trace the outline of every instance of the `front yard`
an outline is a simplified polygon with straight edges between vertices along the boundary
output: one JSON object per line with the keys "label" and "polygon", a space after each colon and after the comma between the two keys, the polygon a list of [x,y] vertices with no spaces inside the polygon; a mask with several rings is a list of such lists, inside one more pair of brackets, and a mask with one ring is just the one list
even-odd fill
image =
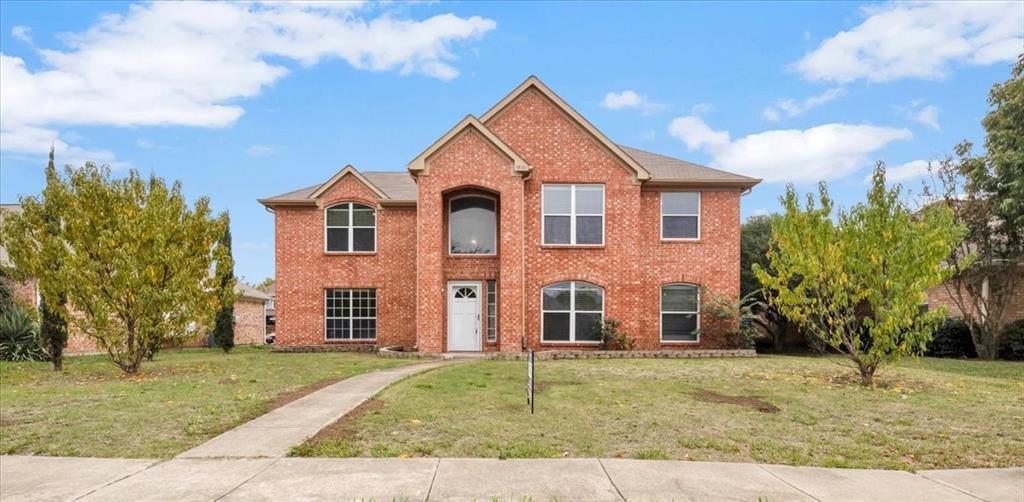
{"label": "front yard", "polygon": [[399,382],[293,452],[300,456],[549,457],[619,457],[776,463],[841,467],[908,469],[1011,466],[1024,464],[1024,363],[921,359],[909,361],[882,374],[878,388],[861,388],[838,358],[761,356],[753,359],[537,361],[537,413],[531,416],[525,401],[525,362],[480,361],[436,370]]}
{"label": "front yard", "polygon": [[49,363],[18,363],[0,362],[0,454],[31,454],[68,456],[165,458],[189,449],[226,430],[262,414],[276,405],[295,397],[310,385],[342,379],[372,370],[399,365],[406,361],[381,359],[373,355],[334,353],[304,354],[272,354],[265,348],[238,347],[230,355],[214,349],[167,350],[158,354],[155,361],[144,364],[140,375],[128,376],[115,367],[106,356],[67,357],[63,374],[51,372]]}

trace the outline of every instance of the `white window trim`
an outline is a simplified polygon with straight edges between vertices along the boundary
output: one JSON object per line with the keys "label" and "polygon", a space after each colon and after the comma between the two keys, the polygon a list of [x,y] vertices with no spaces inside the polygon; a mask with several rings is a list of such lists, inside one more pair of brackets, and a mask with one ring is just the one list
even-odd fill
{"label": "white window trim", "polygon": [[[372,319],[377,320],[377,316],[371,317],[344,317],[330,318],[328,315],[328,295],[330,290],[355,291],[374,291],[374,313],[378,312],[377,307],[378,296],[376,288],[324,288],[324,302],[323,306],[324,320],[323,333],[325,342],[376,342],[379,325],[374,331],[375,335],[373,338],[364,338],[356,339],[352,338],[354,323],[352,321],[359,319]],[[328,319],[350,319],[348,338],[328,338]]]}
{"label": "white window trim", "polygon": [[[566,247],[604,247],[606,240],[606,187],[602,184],[580,184],[546,183],[541,186],[542,205],[541,224],[541,246]],[[602,224],[601,231],[601,242],[593,244],[576,244],[576,220],[577,216],[600,216]],[[546,243],[545,220],[546,216],[568,216],[570,220],[570,243]],[[570,213],[546,213],[546,200],[544,188],[549,186],[563,186],[570,187]],[[601,187],[601,213],[576,213],[576,187]]]}
{"label": "white window trim", "polygon": [[[487,331],[485,334],[486,341],[489,343],[497,342],[498,334],[499,301],[498,296],[498,279],[484,281],[487,287],[486,308],[490,309],[491,297],[493,294],[494,302],[494,317],[492,321],[489,312],[485,312],[487,319]],[[490,337],[493,331],[494,337]],[[495,288],[492,289],[492,283]]]}
{"label": "white window trim", "polygon": [[[658,290],[659,314],[659,339],[661,344],[699,344],[701,335],[700,330],[700,307],[701,303],[700,292],[700,286],[688,283],[671,283],[661,285]],[[672,286],[686,286],[695,287],[697,294],[697,307],[696,311],[662,311],[661,293],[664,288]],[[697,336],[695,340],[664,340],[663,323],[664,314],[696,314],[696,330]]]}
{"label": "white window trim", "polygon": [[[575,319],[577,313],[600,313],[602,322],[605,317],[605,289],[595,284],[584,281],[560,281],[542,287],[540,291],[540,307],[541,311],[540,322],[540,333],[541,343],[552,344],[568,344],[591,345],[597,345],[601,343],[600,341],[576,341]],[[544,313],[569,313],[569,340],[544,340]],[[549,287],[564,282],[570,282],[570,310],[546,310],[544,307],[544,290]],[[583,283],[595,287],[601,291],[601,311],[577,311],[575,308],[575,295],[577,283]]]}
{"label": "white window trim", "polygon": [[[666,241],[701,241],[701,228],[702,220],[701,216],[702,206],[702,192],[698,191],[662,191],[660,197],[660,204],[661,208],[659,220],[659,224],[661,240]],[[697,236],[694,238],[687,238],[665,237],[664,230],[664,218],[667,216],[696,216],[697,220]],[[667,193],[696,193],[698,198],[698,204],[697,213],[665,213],[664,204],[664,195]]]}
{"label": "white window trim", "polygon": [[[324,208],[323,215],[324,220],[323,247],[325,254],[371,254],[377,252],[378,222],[378,209],[368,204],[356,201],[343,201]],[[328,250],[328,228],[348,228],[348,250],[344,251],[334,251]],[[354,243],[354,228],[374,228],[374,234],[373,249],[370,251],[353,251]],[[367,207],[373,211],[374,219],[374,223],[372,227],[368,226],[353,226],[353,212],[352,207],[356,204]],[[349,205],[349,217],[348,226],[329,226],[327,216],[329,210],[345,205]]]}
{"label": "white window trim", "polygon": [[[449,256],[463,256],[492,257],[497,256],[499,248],[497,226],[498,228],[498,199],[492,196],[483,194],[465,194],[450,198],[448,202],[448,226],[447,230],[448,238],[448,246],[447,250]],[[493,237],[495,250],[491,253],[456,253],[452,252],[452,247],[451,243],[452,235],[452,211],[451,207],[454,200],[472,197],[490,199],[494,204],[494,233]]]}

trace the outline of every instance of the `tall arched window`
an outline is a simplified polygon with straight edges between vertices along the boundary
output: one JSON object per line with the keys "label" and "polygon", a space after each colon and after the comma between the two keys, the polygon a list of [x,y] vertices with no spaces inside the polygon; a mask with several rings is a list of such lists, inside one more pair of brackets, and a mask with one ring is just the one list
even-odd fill
{"label": "tall arched window", "polygon": [[496,202],[493,198],[481,196],[463,196],[454,198],[450,200],[449,229],[449,238],[450,254],[476,254],[491,255],[496,254]]}
{"label": "tall arched window", "polygon": [[661,287],[661,341],[666,342],[699,342],[699,291],[697,286],[686,284],[674,284]]}
{"label": "tall arched window", "polygon": [[589,283],[577,281],[570,281],[550,285],[542,289],[542,342],[599,342],[600,338],[597,329],[603,317],[604,303],[604,293],[602,288]]}
{"label": "tall arched window", "polygon": [[325,248],[327,252],[374,252],[376,248],[376,216],[374,208],[358,203],[344,202],[327,208],[325,212]]}

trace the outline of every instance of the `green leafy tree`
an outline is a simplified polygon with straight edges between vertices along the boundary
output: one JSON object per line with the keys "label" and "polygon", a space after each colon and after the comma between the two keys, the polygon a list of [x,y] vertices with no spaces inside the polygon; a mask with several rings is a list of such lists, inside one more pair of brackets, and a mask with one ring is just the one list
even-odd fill
{"label": "green leafy tree", "polygon": [[[6,217],[0,234],[9,251],[16,273],[38,278],[43,299],[78,330],[95,340],[117,366],[129,374],[137,373],[145,355],[163,343],[182,343],[207,330],[220,303],[218,292],[219,280],[209,273],[214,264],[228,258],[225,249],[217,243],[226,228],[226,215],[212,217],[207,198],[199,198],[190,209],[177,182],[170,186],[154,175],[145,181],[134,169],[124,178],[112,179],[109,167],[88,163],[80,169],[66,168],[62,177],[52,165],[46,169],[46,185],[40,198],[22,197],[22,213]],[[59,294],[64,291],[68,304],[61,304]],[[76,313],[69,316],[69,304]]]}
{"label": "green leafy tree", "polygon": [[[61,315],[58,310],[51,309],[44,298],[40,304],[40,343],[55,371],[63,371],[63,353],[68,341],[67,321]],[[57,300],[66,303],[66,299],[62,296]]]}
{"label": "green leafy tree", "polygon": [[267,277],[253,287],[261,291],[275,283],[274,277]]}
{"label": "green leafy tree", "polygon": [[925,196],[931,205],[941,205],[951,209],[955,222],[967,229],[966,237],[946,259],[946,267],[953,272],[953,278],[942,284],[957,309],[954,313],[966,321],[977,353],[981,358],[992,359],[997,357],[1005,327],[1010,319],[1009,306],[1024,285],[1024,271],[1020,268],[1024,262],[1024,56],[1018,59],[1009,81],[992,87],[989,102],[993,107],[982,123],[986,131],[984,156],[974,156],[971,142],[963,142],[956,147],[954,154],[931,167],[932,180],[925,188]]}
{"label": "green leafy tree", "polygon": [[14,307],[15,303],[13,289],[10,278],[8,277],[8,273],[4,270],[0,268],[0,314],[1,314]]}
{"label": "green leafy tree", "polygon": [[216,274],[220,281],[218,291],[221,306],[215,317],[213,336],[214,345],[220,348],[227,354],[234,346],[234,304],[236,297],[234,289],[236,282],[233,270],[233,260],[231,254],[231,236],[229,226],[226,225],[218,246],[225,251],[223,260],[218,261]]}
{"label": "green leafy tree", "polygon": [[938,205],[918,214],[913,213],[900,200],[900,187],[885,188],[885,167],[880,162],[873,175],[866,202],[833,215],[833,202],[824,183],[820,184],[817,200],[809,193],[804,207],[791,184],[780,200],[786,212],[773,222],[773,241],[768,253],[770,269],[755,264],[755,273],[764,286],[777,293],[768,298],[790,321],[827,346],[845,355],[858,370],[862,384],[870,385],[879,368],[904,356],[923,352],[935,326],[946,314],[941,310],[919,313],[926,289],[941,282],[948,275],[941,263],[963,236],[961,229],[954,225],[950,211]]}
{"label": "green leafy tree", "polygon": [[773,216],[763,215],[750,217],[741,227],[740,255],[741,259],[741,302],[750,314],[745,322],[758,328],[771,339],[774,350],[783,350],[784,337],[789,325],[787,320],[776,307],[769,304],[765,299],[773,293],[765,289],[755,275],[753,269],[754,264],[769,270],[768,250],[771,244],[772,228],[771,220]]}
{"label": "green leafy tree", "polygon": [[[54,371],[63,371],[63,353],[68,340],[67,322],[59,312],[66,309],[67,298],[61,283],[57,284],[48,284],[47,288],[56,297],[57,309],[51,308],[50,304],[44,299],[39,305],[40,317],[40,342],[53,366]],[[56,208],[44,202],[42,210],[46,230],[50,235],[50,239],[54,238],[59,230],[59,222]],[[54,148],[50,149],[47,170],[56,171],[54,160]],[[64,265],[59,255],[55,255],[56,260],[49,265],[56,270]]]}

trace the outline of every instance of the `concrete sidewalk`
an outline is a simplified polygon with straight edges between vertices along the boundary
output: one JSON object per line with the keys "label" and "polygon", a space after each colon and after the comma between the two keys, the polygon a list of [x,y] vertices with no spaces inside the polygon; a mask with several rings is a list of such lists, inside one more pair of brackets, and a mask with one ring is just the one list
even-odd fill
{"label": "concrete sidewalk", "polygon": [[192,449],[179,454],[177,458],[278,458],[286,456],[292,446],[298,445],[338,419],[389,385],[403,378],[447,364],[454,361],[434,361],[369,372],[351,377],[314,392],[228,431]]}
{"label": "concrete sidewalk", "polygon": [[236,458],[230,459],[178,458],[167,461],[15,456],[0,457],[0,497],[4,500],[162,501],[357,500],[491,500],[682,501],[755,501],[761,498],[772,501],[879,501],[908,502],[957,501],[1024,502],[1024,468],[952,470],[909,472],[727,463],[609,459],[541,459],[519,460],[473,459],[394,459]]}

